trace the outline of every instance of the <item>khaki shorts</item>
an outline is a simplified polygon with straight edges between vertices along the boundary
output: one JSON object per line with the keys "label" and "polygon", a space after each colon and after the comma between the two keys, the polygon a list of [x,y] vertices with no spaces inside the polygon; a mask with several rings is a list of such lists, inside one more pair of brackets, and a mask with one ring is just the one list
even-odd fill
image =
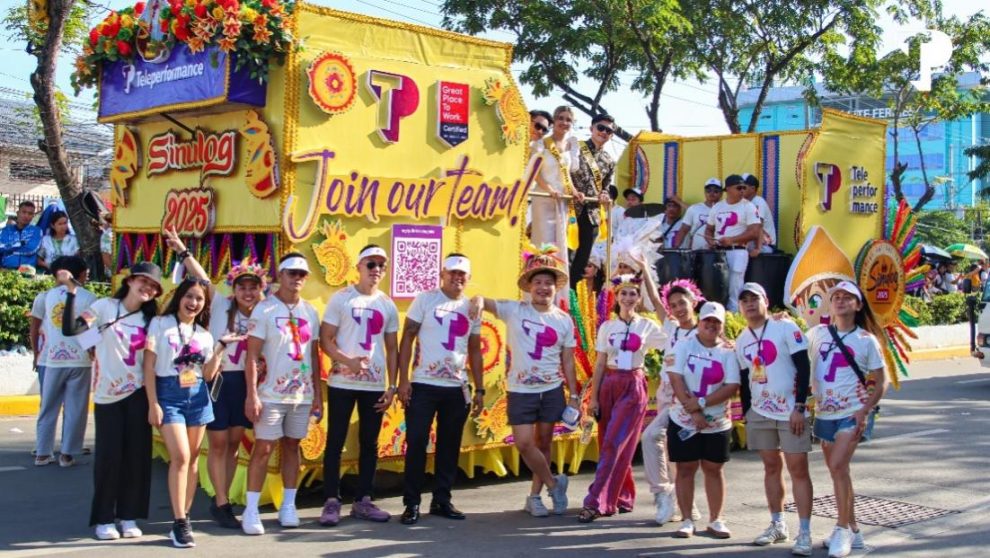
{"label": "khaki shorts", "polygon": [[308,431],[310,411],[311,413],[312,403],[301,403],[297,404],[283,403],[263,402],[261,412],[257,421],[254,425],[255,438],[259,440],[274,441],[284,437],[299,439],[304,439]]}
{"label": "khaki shorts", "polygon": [[810,418],[806,417],[804,430],[801,436],[795,436],[791,431],[789,421],[781,421],[768,418],[750,409],[746,415],[747,448],[751,450],[779,450],[785,453],[807,453],[811,451],[812,447],[811,441],[812,425]]}

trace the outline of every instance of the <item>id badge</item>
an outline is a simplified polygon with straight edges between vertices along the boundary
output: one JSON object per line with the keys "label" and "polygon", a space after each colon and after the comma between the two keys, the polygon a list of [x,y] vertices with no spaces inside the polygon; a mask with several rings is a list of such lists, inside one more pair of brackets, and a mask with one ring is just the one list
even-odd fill
{"label": "id badge", "polygon": [[87,351],[97,345],[100,341],[102,337],[101,332],[96,328],[89,328],[74,338],[77,342],[83,351]]}
{"label": "id badge", "polygon": [[755,363],[754,361],[752,368],[752,380],[757,383],[766,383],[767,379],[765,366],[762,365],[762,363]]}
{"label": "id badge", "polygon": [[617,357],[617,368],[620,370],[632,370],[633,352],[631,351],[619,351]]}
{"label": "id badge", "polygon": [[179,385],[183,388],[190,388],[195,386],[199,382],[199,377],[195,368],[186,368],[179,373]]}

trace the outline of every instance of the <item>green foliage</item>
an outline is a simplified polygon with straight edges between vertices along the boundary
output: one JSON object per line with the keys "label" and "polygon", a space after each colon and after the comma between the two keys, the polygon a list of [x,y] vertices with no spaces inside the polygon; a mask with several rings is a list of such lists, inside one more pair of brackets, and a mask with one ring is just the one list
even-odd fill
{"label": "green foliage", "polygon": [[644,366],[646,373],[647,379],[659,379],[661,370],[663,365],[663,352],[655,349],[647,352],[644,357]]}
{"label": "green foliage", "polygon": [[964,221],[956,217],[953,213],[946,211],[928,211],[919,214],[918,219],[917,235],[922,243],[942,248],[958,242],[968,242],[970,235],[970,226]]}
{"label": "green foliage", "polygon": [[[30,2],[22,0],[15,3],[13,7],[9,8],[0,23],[7,31],[6,36],[13,42],[29,44],[36,50],[46,43],[47,23],[28,11]],[[71,1],[62,39],[62,53],[80,53],[83,39],[88,34],[88,2]]]}
{"label": "green foliage", "polygon": [[[29,321],[28,317],[34,300],[37,294],[53,287],[54,283],[50,275],[37,278],[26,278],[15,272],[3,271],[0,275],[0,325],[0,348],[7,349],[14,345],[21,345],[28,346]],[[102,283],[88,283],[85,287],[99,297],[110,296],[110,284]]]}
{"label": "green foliage", "polygon": [[935,296],[929,305],[932,318],[932,325],[944,325],[960,323],[968,321],[966,302],[966,295],[962,293],[952,293],[943,295]]}
{"label": "green foliage", "polygon": [[905,297],[905,304],[910,306],[918,313],[918,326],[935,325],[934,317],[931,306],[926,302],[920,298],[909,295]]}
{"label": "green foliage", "polygon": [[[975,158],[975,165],[972,171],[967,173],[967,177],[971,180],[979,180],[990,181],[990,144],[985,144],[968,148],[963,151],[966,156]],[[980,196],[984,198],[990,196],[990,187],[985,186],[982,192],[980,192]]]}

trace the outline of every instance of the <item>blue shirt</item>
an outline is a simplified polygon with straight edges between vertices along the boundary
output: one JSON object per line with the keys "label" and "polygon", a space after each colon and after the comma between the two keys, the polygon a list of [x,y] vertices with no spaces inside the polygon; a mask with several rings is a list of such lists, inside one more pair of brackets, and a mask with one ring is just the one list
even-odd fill
{"label": "blue shirt", "polygon": [[2,268],[15,270],[22,265],[37,266],[37,255],[43,235],[42,230],[37,226],[30,224],[19,230],[16,224],[9,224],[0,231],[0,257],[2,257]]}

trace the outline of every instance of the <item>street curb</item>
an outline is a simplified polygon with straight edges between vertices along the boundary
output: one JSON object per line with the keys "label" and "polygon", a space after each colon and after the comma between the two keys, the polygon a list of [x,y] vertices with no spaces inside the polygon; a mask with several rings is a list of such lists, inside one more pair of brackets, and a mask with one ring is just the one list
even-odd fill
{"label": "street curb", "polygon": [[918,350],[910,352],[910,359],[912,362],[923,361],[942,360],[947,359],[964,357],[971,358],[969,346],[957,346]]}
{"label": "street curb", "polygon": [[[38,414],[40,407],[40,395],[23,395],[21,396],[0,396],[0,416],[34,416]],[[88,411],[93,412],[93,402],[90,402]]]}

